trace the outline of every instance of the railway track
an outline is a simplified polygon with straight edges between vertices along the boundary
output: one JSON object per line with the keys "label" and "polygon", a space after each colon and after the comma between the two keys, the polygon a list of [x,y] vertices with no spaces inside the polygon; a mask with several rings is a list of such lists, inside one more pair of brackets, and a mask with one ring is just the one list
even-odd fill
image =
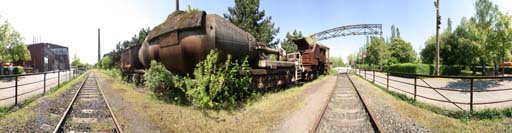
{"label": "railway track", "polygon": [[336,85],[333,91],[330,95],[329,102],[325,106],[321,114],[317,120],[313,129],[313,132],[381,132],[379,125],[376,122],[374,115],[370,112],[366,106],[365,100],[360,95],[357,89],[347,73],[337,74],[337,80]]}
{"label": "railway track", "polygon": [[101,89],[98,84],[94,74],[92,73],[87,76],[87,77],[82,83],[80,87],[74,96],[53,132],[55,133],[66,132],[122,132],[122,131],[112,111],[108,102],[105,98]]}

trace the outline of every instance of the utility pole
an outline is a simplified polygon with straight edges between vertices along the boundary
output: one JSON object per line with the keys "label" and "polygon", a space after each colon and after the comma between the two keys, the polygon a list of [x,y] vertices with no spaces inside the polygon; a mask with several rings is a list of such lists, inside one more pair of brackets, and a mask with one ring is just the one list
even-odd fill
{"label": "utility pole", "polygon": [[179,11],[179,0],[176,0],[176,11]]}
{"label": "utility pole", "polygon": [[440,64],[439,58],[440,60],[439,51],[440,53],[439,47],[440,49],[439,42],[439,32],[441,21],[441,16],[439,14],[439,0],[438,0],[434,2],[434,4],[436,8],[436,53],[435,70],[435,75],[438,76],[440,75],[439,70],[439,62]]}
{"label": "utility pole", "polygon": [[98,64],[100,61],[101,57],[100,54],[101,56],[100,49],[100,30],[98,27]]}

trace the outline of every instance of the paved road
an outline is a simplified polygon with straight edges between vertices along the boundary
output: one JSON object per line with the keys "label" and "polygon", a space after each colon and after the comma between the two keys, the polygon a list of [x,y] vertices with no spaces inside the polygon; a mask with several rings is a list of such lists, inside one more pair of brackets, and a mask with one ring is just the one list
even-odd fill
{"label": "paved road", "polygon": [[[462,92],[442,90],[435,90],[423,87],[417,86],[417,94],[427,97],[437,99],[468,103],[470,102],[470,92]],[[436,88],[456,89],[469,90],[470,86],[470,81],[468,80],[455,79],[437,78],[426,78],[422,80],[418,79],[417,82],[418,85],[429,86]],[[512,99],[512,90],[505,91],[479,92],[475,92],[473,93],[475,103],[507,100]],[[496,80],[486,79],[484,80],[474,80],[474,90],[494,90],[499,89],[512,88],[512,79]],[[411,93],[414,93],[414,85],[405,84],[408,83],[414,84],[414,78],[405,78],[393,76],[389,76],[391,80],[389,82],[390,90],[408,95],[408,96],[413,97],[413,95],[405,93],[393,88],[394,87],[398,88]],[[428,99],[417,97],[417,100],[453,110],[461,110],[459,109],[469,110],[470,106],[462,104],[456,104],[440,102]],[[474,109],[493,108],[503,108],[512,106],[512,102],[505,102],[503,103],[481,105],[474,105]],[[385,88],[386,86],[386,73],[375,72],[375,84],[379,85]],[[366,75],[366,79],[373,81],[373,73],[367,70]],[[359,74],[364,77],[365,73],[356,71]],[[392,80],[403,81],[407,83],[400,83]]]}
{"label": "paved road", "polygon": [[[43,94],[43,87],[44,83],[43,82],[44,77],[41,73],[41,75],[35,75],[18,77],[18,104],[25,100],[29,98],[34,96]],[[6,99],[4,100],[0,100],[0,107],[3,107],[13,105],[15,101],[15,98],[7,98],[15,95],[15,81],[13,80],[9,81],[5,80],[0,80],[0,99]],[[46,75],[47,80],[46,82],[47,88],[46,86],[46,91],[53,87],[57,86],[58,82],[57,81],[58,73],[51,73]],[[69,71],[65,71],[60,73],[60,82],[62,83],[70,78]]]}

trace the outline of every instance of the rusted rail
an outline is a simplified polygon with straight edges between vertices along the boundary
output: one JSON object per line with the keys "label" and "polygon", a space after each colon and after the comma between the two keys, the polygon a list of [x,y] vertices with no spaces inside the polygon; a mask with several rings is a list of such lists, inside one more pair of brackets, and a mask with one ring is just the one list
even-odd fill
{"label": "rusted rail", "polygon": [[[375,116],[367,106],[366,100],[360,95],[359,91],[355,85],[352,81],[350,77],[347,73],[344,73],[339,75],[338,74],[336,82],[341,82],[339,81],[338,80],[340,75],[346,75],[350,83],[350,86],[352,86],[357,95],[357,99],[360,101],[363,106],[363,108],[368,117],[370,123],[375,133],[376,132],[382,132],[382,129],[377,121]],[[318,132],[321,121],[324,119],[327,109],[332,98],[336,88],[334,88],[329,95],[328,101],[322,109],[322,113],[318,116],[316,120],[313,128],[311,128],[310,132]]]}
{"label": "rusted rail", "polygon": [[106,105],[106,107],[110,116],[115,127],[115,130],[110,131],[113,132],[118,132],[122,133],[123,132],[109,104],[107,99],[106,98],[103,93],[103,91],[98,83],[96,78],[94,77],[90,77],[90,73],[89,73],[81,84],[79,89],[77,91],[69,104],[66,109],[58,123],[53,132],[53,133],[57,133],[64,132],[64,130],[63,128],[66,123],[69,122],[68,120],[73,110],[73,106],[76,105],[76,102],[78,98],[81,94],[86,83],[89,78],[94,78],[94,80],[96,83],[94,84],[95,88],[97,88],[101,96],[101,98]]}

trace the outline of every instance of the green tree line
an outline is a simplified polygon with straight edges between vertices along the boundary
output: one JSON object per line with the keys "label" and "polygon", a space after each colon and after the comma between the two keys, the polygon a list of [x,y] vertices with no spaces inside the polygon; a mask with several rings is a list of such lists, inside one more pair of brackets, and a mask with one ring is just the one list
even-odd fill
{"label": "green tree line", "polygon": [[[512,37],[511,16],[499,10],[498,6],[489,0],[479,0],[474,3],[475,14],[469,18],[463,17],[461,20],[459,25],[454,29],[452,29],[450,18],[447,22],[447,27],[440,35],[440,63],[446,65],[453,65],[472,66],[474,69],[479,64],[482,68],[482,74],[486,75],[485,68],[488,65],[493,65],[496,76],[498,73],[498,65],[502,62],[511,60]],[[422,63],[433,63],[435,59],[435,36],[431,36],[425,43],[425,48],[420,52]],[[473,74],[476,74],[475,69],[473,70]]]}

